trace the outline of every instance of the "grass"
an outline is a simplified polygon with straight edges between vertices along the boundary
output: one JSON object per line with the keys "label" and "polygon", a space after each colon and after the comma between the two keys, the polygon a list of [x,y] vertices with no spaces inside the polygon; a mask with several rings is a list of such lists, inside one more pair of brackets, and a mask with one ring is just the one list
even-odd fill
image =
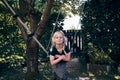
{"label": "grass", "polygon": [[[6,68],[2,69],[2,71],[0,73],[0,80],[26,80],[24,78],[25,72],[22,67],[18,67],[14,68]],[[119,74],[110,74],[106,72],[101,72],[97,73],[99,72],[94,73],[89,71],[88,73],[87,71],[87,75],[93,80],[120,80],[120,78]],[[34,80],[50,80],[51,72],[51,67],[49,63],[42,63],[41,65],[40,63],[39,70],[40,71],[39,76]],[[76,71],[71,70],[74,72],[69,73],[69,77],[77,77],[81,76],[81,73],[78,71],[81,69],[76,69]]]}

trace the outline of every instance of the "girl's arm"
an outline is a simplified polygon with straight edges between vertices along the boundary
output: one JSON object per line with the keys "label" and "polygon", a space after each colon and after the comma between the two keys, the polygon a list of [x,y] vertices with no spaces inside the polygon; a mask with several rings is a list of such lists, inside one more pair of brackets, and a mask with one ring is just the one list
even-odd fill
{"label": "girl's arm", "polygon": [[54,65],[58,63],[62,60],[64,60],[65,56],[60,56],[56,59],[55,60],[55,56],[50,55],[50,61],[51,65]]}
{"label": "girl's arm", "polygon": [[62,60],[66,61],[70,61],[71,57],[71,55],[72,54],[68,53],[66,55],[65,53],[65,58]]}

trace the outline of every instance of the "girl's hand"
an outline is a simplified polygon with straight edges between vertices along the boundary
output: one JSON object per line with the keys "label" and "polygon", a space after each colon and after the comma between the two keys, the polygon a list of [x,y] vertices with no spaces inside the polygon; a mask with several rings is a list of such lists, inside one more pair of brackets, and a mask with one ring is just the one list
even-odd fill
{"label": "girl's hand", "polygon": [[56,54],[55,57],[55,58],[59,58],[61,56]]}
{"label": "girl's hand", "polygon": [[63,60],[65,59],[65,55],[62,55],[58,58],[62,58],[60,59]]}

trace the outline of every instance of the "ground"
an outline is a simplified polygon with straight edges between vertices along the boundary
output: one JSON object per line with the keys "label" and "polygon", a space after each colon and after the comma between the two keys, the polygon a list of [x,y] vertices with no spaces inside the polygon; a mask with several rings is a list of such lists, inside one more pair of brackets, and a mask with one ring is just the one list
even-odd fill
{"label": "ground", "polygon": [[[82,70],[81,65],[78,58],[74,58],[69,62],[67,63],[68,79],[69,80],[120,80],[120,78],[119,74],[110,74],[106,72],[104,67],[101,65],[89,65],[89,69],[86,75],[86,73],[83,74],[83,72],[81,75],[80,71]],[[0,69],[1,70],[0,73],[0,80],[25,80],[24,77],[27,68],[26,67],[22,68],[24,67],[7,68],[4,67],[3,69]],[[39,72],[40,72],[38,76],[35,80],[52,80],[50,79],[51,75],[51,67],[49,61],[47,62],[40,62],[39,65]]]}

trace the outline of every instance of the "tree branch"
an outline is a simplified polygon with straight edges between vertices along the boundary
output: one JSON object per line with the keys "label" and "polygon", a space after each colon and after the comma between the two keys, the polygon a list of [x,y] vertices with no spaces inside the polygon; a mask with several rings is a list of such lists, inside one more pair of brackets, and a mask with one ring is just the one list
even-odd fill
{"label": "tree branch", "polygon": [[46,6],[44,10],[43,15],[37,29],[35,33],[35,37],[39,37],[42,36],[43,31],[44,31],[45,26],[50,14],[52,6],[53,0],[47,0]]}

